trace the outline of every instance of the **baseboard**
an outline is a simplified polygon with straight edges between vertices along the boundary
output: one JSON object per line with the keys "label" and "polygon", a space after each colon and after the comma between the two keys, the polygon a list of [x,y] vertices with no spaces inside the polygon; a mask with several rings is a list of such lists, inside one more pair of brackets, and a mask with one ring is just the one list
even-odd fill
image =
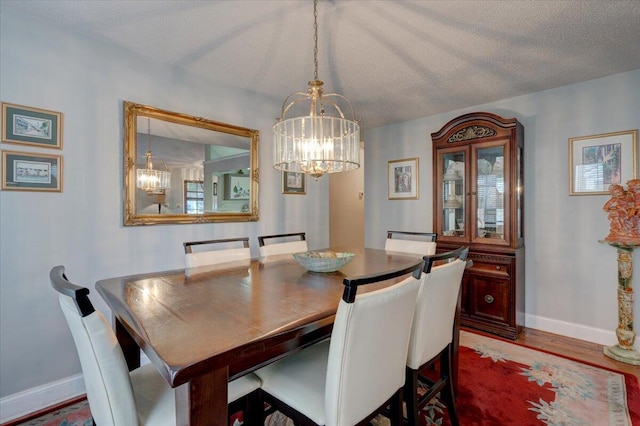
{"label": "baseboard", "polygon": [[86,393],[82,374],[78,374],[73,376],[43,385],[21,392],[0,399],[0,423],[4,423],[29,414],[60,403]]}
{"label": "baseboard", "polygon": [[[78,374],[62,379],[2,398],[0,398],[0,425],[10,421],[47,408],[85,394],[85,387],[82,374]],[[141,352],[141,366],[150,362],[147,356]]]}
{"label": "baseboard", "polygon": [[[525,316],[525,325],[526,327],[585,341],[591,342],[606,346],[614,345],[618,343],[615,330],[605,330],[548,318],[527,314]],[[638,347],[638,341],[634,347]]]}

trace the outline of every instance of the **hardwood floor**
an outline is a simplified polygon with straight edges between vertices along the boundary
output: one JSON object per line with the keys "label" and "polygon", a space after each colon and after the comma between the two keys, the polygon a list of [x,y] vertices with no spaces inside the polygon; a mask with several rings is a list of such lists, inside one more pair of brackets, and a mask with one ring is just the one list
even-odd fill
{"label": "hardwood floor", "polygon": [[[614,360],[603,354],[603,346],[595,343],[584,341],[542,331],[534,329],[524,328],[515,342],[525,346],[565,356],[583,362],[627,373],[634,375],[640,379],[640,366],[636,366]],[[481,333],[491,337],[498,337],[491,334]],[[469,330],[479,334],[478,330]],[[510,342],[514,341],[506,339],[501,339]]]}

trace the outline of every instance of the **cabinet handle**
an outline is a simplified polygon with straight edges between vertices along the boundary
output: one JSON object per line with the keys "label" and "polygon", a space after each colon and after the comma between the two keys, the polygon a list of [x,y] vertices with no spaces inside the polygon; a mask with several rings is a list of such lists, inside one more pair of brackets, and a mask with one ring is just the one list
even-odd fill
{"label": "cabinet handle", "polygon": [[496,270],[501,270],[501,266],[496,266]]}
{"label": "cabinet handle", "polygon": [[490,304],[494,302],[494,297],[490,295],[485,295],[484,299],[485,301],[486,302]]}

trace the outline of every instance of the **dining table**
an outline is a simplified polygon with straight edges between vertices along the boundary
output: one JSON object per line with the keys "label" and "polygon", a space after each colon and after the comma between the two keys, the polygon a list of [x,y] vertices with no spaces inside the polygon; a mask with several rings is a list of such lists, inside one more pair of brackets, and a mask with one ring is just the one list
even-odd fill
{"label": "dining table", "polygon": [[[141,349],[175,392],[177,425],[228,425],[227,390],[228,381],[241,376],[300,349],[330,336],[334,318],[344,289],[343,278],[363,277],[417,266],[422,260],[422,256],[368,248],[339,247],[326,250],[355,253],[353,260],[336,272],[318,273],[306,270],[290,254],[232,262],[209,266],[147,273],[99,280],[95,287],[111,310],[116,335],[130,370],[139,367]],[[361,292],[371,291],[390,284],[390,282],[363,287]]]}

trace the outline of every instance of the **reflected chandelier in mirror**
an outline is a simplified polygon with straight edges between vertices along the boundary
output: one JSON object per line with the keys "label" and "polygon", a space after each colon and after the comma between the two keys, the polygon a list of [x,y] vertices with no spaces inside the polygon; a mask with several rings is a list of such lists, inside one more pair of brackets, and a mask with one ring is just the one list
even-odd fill
{"label": "reflected chandelier in mirror", "polygon": [[[259,131],[125,101],[124,105],[124,226],[164,224],[258,221],[258,153]],[[153,157],[152,169],[170,172],[170,183],[166,189],[152,190],[137,185],[137,170],[149,169],[148,157]]]}

